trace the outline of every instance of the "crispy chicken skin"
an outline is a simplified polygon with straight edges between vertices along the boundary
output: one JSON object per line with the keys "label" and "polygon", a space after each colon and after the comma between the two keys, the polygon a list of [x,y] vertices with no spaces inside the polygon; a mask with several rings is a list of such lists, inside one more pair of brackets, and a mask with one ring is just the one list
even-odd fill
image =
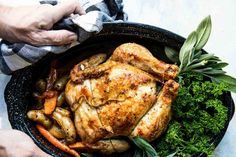
{"label": "crispy chicken skin", "polygon": [[129,143],[127,141],[118,139],[107,139],[105,140],[101,140],[95,143],[91,144],[89,144],[87,143],[85,148],[87,149],[91,149],[98,152],[105,154],[110,154],[116,152],[122,152],[126,151],[129,147]]}
{"label": "crispy chicken skin", "polygon": [[162,81],[166,80],[173,79],[177,76],[178,68],[178,66],[173,64],[168,64],[153,57],[150,51],[146,48],[140,45],[133,43],[125,43],[115,49],[110,59],[117,62],[126,63],[134,66],[153,75],[157,80]]}
{"label": "crispy chicken skin", "polygon": [[[99,69],[106,69],[105,74],[95,79],[88,79],[84,81],[84,84],[77,84],[75,87],[73,82],[68,83],[66,90],[66,95],[70,95],[66,98],[71,98],[72,95],[80,99],[85,99],[78,105],[77,100],[68,100],[68,102],[74,102],[74,106],[80,106],[75,109],[75,116],[76,118],[75,125],[82,140],[87,142],[92,143],[104,137],[111,137],[121,135],[128,136],[133,128],[138,122],[141,117],[146,113],[156,100],[156,83],[153,77],[147,73],[130,65],[109,61],[97,67]],[[104,66],[109,66],[109,68],[104,68]],[[84,132],[82,137],[80,132]],[[82,130],[77,128],[85,128]]]}
{"label": "crispy chicken skin", "polygon": [[160,93],[158,94],[157,99],[155,103],[149,111],[144,115],[130,135],[130,137],[134,137],[139,136],[149,141],[153,141],[154,140],[162,134],[166,129],[169,122],[171,118],[171,104],[172,102],[175,98],[178,92],[179,86],[180,85],[173,80],[168,80],[165,84]]}
{"label": "crispy chicken skin", "polygon": [[[146,72],[153,75],[154,78],[158,81],[164,82],[166,80],[173,79],[177,76],[178,72],[178,66],[174,64],[168,64],[155,58],[148,49],[140,45],[133,43],[126,43],[117,47],[108,61],[110,60],[116,62],[129,64]],[[79,82],[83,81],[84,78],[89,78],[96,77],[103,74],[107,66],[103,66],[103,69],[99,69],[99,71],[97,70],[96,65],[99,65],[97,64],[94,65],[96,66],[91,66],[88,71],[82,71],[77,69],[81,69],[80,67],[76,66],[75,67],[72,71],[71,79],[75,82],[79,83]],[[96,61],[100,60],[100,61],[104,59],[104,56],[100,55],[92,58],[97,58]],[[108,63],[111,64],[111,62]],[[82,64],[77,64],[80,65]]]}
{"label": "crispy chicken skin", "polygon": [[[129,147],[128,143],[121,147],[122,141],[116,139],[114,145],[111,141],[116,137],[121,136],[125,136],[130,138],[139,136],[149,141],[154,140],[162,134],[166,129],[171,116],[171,105],[177,94],[179,85],[173,80],[176,76],[179,68],[175,65],[165,63],[157,59],[143,46],[133,43],[126,43],[117,47],[110,58],[106,62],[103,54],[99,54],[93,59],[88,59],[76,65],[71,72],[71,78],[66,87],[65,93],[67,101],[74,113],[74,120],[77,133],[81,138],[83,143],[89,148],[96,151],[100,150],[104,153],[121,152],[127,150]],[[165,85],[158,94],[158,89],[161,83]],[[107,142],[104,143],[104,139],[112,139]]]}

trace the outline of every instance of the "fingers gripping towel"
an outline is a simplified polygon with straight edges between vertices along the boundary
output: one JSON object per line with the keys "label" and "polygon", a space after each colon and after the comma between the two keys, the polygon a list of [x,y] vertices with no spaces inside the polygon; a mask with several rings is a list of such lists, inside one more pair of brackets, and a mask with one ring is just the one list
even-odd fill
{"label": "fingers gripping towel", "polygon": [[[55,29],[66,29],[77,33],[78,37],[78,42],[75,44],[60,46],[36,46],[23,43],[9,43],[3,39],[0,44],[0,70],[6,74],[10,74],[15,71],[30,65],[36,62],[49,53],[59,54],[64,52],[73,46],[82,42],[88,38],[92,35],[98,33],[102,28],[103,22],[116,22],[123,21],[127,20],[127,16],[123,11],[123,5],[122,0],[79,0],[80,4],[87,13],[84,15],[71,15],[71,16],[61,20],[52,28]],[[43,4],[48,3],[54,5],[61,2],[58,0],[45,0],[38,3]]]}

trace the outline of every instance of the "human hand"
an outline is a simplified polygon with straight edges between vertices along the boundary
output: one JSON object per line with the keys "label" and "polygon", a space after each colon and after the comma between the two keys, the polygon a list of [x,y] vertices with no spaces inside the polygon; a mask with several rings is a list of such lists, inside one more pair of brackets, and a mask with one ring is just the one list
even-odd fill
{"label": "human hand", "polygon": [[36,5],[32,6],[16,7],[12,7],[0,6],[0,37],[10,42],[24,42],[29,43],[35,45],[62,45],[71,43],[77,40],[77,36],[75,33],[65,30],[50,30],[54,24],[64,17],[69,15],[73,13],[77,13],[81,15],[85,13],[77,1],[73,0],[68,0],[58,4],[54,6],[47,4]]}
{"label": "human hand", "polygon": [[0,130],[0,156],[3,157],[52,157],[38,148],[34,143],[31,138],[24,133],[20,131],[16,130]]}

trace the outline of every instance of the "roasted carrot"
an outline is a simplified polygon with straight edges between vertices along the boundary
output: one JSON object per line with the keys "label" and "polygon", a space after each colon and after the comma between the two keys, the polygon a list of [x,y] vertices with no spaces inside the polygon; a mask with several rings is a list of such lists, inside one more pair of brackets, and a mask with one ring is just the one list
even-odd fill
{"label": "roasted carrot", "polygon": [[63,151],[68,153],[76,157],[80,157],[80,155],[74,150],[70,148],[64,144],[62,143],[58,140],[52,135],[42,126],[38,124],[37,123],[36,127],[41,134],[51,143],[56,147]]}
{"label": "roasted carrot", "polygon": [[56,91],[55,92],[55,93],[53,97],[49,98],[45,98],[44,107],[44,113],[47,115],[52,114],[53,110],[54,111],[56,107],[57,99],[58,95]]}
{"label": "roasted carrot", "polygon": [[42,97],[43,98],[47,99],[46,98],[48,99],[54,97],[57,92],[58,91],[50,90],[48,91],[43,92]]}

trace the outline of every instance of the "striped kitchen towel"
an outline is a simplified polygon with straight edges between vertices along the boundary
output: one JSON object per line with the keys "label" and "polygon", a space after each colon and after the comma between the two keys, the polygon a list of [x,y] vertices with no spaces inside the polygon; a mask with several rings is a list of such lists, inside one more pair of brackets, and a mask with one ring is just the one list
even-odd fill
{"label": "striped kitchen towel", "polygon": [[[59,54],[64,52],[70,48],[82,42],[88,38],[92,35],[99,32],[102,28],[103,22],[116,22],[123,21],[127,20],[127,15],[123,11],[123,4],[122,0],[78,0],[86,12],[86,14],[81,16],[75,15],[69,17],[61,20],[58,24],[53,27],[53,29],[65,29],[73,31],[78,34],[78,42],[74,43],[70,45],[62,46],[36,46],[23,43],[11,43],[3,39],[0,43],[0,71],[6,74],[10,74],[15,71],[30,65],[36,62],[49,53]],[[38,2],[42,4],[45,3],[49,3],[53,5],[57,4],[59,0],[45,0]]]}

